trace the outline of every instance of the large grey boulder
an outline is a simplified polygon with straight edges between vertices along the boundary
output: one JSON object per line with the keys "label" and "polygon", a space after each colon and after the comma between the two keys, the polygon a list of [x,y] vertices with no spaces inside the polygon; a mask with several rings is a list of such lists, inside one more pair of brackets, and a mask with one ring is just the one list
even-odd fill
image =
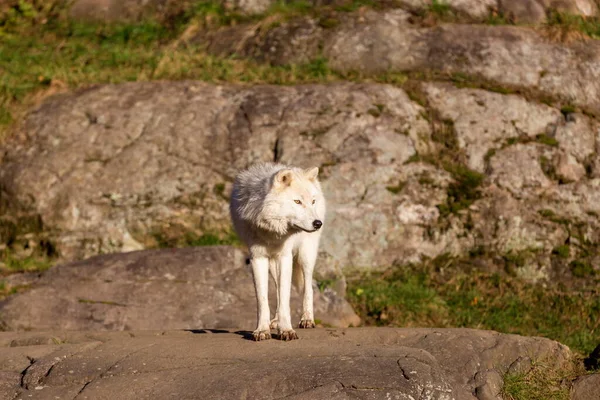
{"label": "large grey boulder", "polygon": [[[452,121],[459,148],[465,151],[467,156],[467,165],[472,169],[484,173],[486,168],[485,161],[491,151],[498,150],[505,146],[510,139],[534,139],[541,134],[553,134],[557,127],[564,125],[564,119],[559,110],[546,105],[530,102],[519,96],[513,95],[504,95],[478,89],[459,89],[450,84],[427,83],[423,85],[427,100],[431,108],[437,111],[443,119]],[[576,141],[584,140],[585,135],[593,134],[593,130],[589,129],[580,135],[572,135],[577,137]],[[587,143],[577,149],[587,147],[591,143]],[[568,147],[571,140],[565,140]],[[595,146],[592,141],[591,150]]]}
{"label": "large grey boulder", "polygon": [[573,389],[571,395],[571,400],[593,400],[598,397],[600,389],[600,374],[596,373],[579,377],[573,384]]}
{"label": "large grey boulder", "polygon": [[191,41],[205,47],[212,54],[238,54],[274,64],[301,63],[318,56],[325,57],[334,70],[342,72],[360,71],[369,74],[381,74],[393,71],[432,71],[445,76],[470,77],[478,81],[531,94],[533,96],[556,99],[566,104],[576,105],[596,114],[600,112],[600,42],[596,40],[561,42],[548,40],[547,35],[527,27],[462,24],[443,24],[428,28],[416,22],[411,14],[401,9],[380,12],[370,11],[358,14],[340,14],[330,26],[321,26],[317,20],[306,17],[293,19],[268,29],[255,24],[241,25],[212,32],[201,32]]}
{"label": "large grey boulder", "polygon": [[[245,253],[231,246],[152,250],[100,256],[80,262],[57,266],[43,274],[41,278],[29,283],[32,289],[12,296],[0,303],[0,327],[6,330],[86,330],[90,331],[222,328],[242,327],[254,330],[256,322],[256,301],[251,271],[245,263]],[[321,324],[346,327],[360,324],[360,320],[346,301],[331,288],[315,288],[315,317]],[[292,294],[292,310],[295,323],[300,321],[302,300],[295,289]],[[276,293],[271,282],[270,301],[273,314],[276,306]]]}
{"label": "large grey boulder", "polygon": [[[464,17],[474,21],[486,21],[490,16],[498,13],[519,23],[541,23],[545,21],[549,12],[555,10],[581,16],[595,16],[599,10],[594,0],[446,0],[439,2],[445,5],[460,17]],[[184,0],[76,0],[71,4],[69,13],[72,18],[80,20],[107,21],[111,22],[132,21],[163,14],[173,14],[176,8],[186,9],[193,2]],[[243,14],[261,14],[267,12],[277,0],[220,0],[219,2],[225,9],[230,10]],[[433,0],[400,0],[396,5],[410,11],[423,13],[433,5]],[[349,4],[350,0],[308,0],[313,6]]]}
{"label": "large grey boulder", "polygon": [[[82,259],[101,253],[138,250],[205,234],[226,236],[231,229],[228,210],[228,198],[234,174],[251,163],[274,160],[302,166],[318,165],[328,207],[317,270],[318,279],[341,277],[343,271],[358,268],[385,268],[392,264],[415,263],[447,253],[461,256],[478,247],[502,256],[508,253],[527,252],[534,258],[523,267],[529,277],[571,279],[569,262],[594,254],[593,246],[599,242],[598,159],[598,123],[593,117],[575,113],[562,114],[558,109],[520,97],[436,83],[415,84],[422,95],[421,106],[397,86],[372,84],[307,85],[298,87],[215,85],[193,82],[159,82],[101,86],[55,97],[30,114],[21,133],[3,146],[0,179],[4,200],[0,205],[0,235],[4,243],[35,245],[33,238],[52,243],[64,260]],[[455,169],[463,164],[483,173],[478,188],[464,189]],[[570,259],[549,262],[552,249],[574,241],[574,234],[585,247],[573,247]],[[455,160],[451,167],[435,161],[451,155]],[[456,209],[452,202],[465,195],[471,196]],[[335,290],[345,292],[342,280]]]}
{"label": "large grey boulder", "polygon": [[568,348],[554,341],[466,329],[420,329],[352,328],[348,329],[317,329],[304,332],[300,340],[289,342],[274,340],[257,343],[244,339],[245,332],[210,331],[106,332],[85,333],[71,332],[24,333],[0,333],[0,395],[9,400],[20,398],[45,399],[61,398],[128,399],[154,398],[253,399],[392,399],[477,400],[500,399],[499,389],[503,386],[502,377],[509,371],[528,372],[533,362],[542,362],[545,368],[560,369],[569,365],[573,356]]}
{"label": "large grey boulder", "polygon": [[[250,87],[216,86],[194,82],[165,82],[104,86],[56,98],[32,113],[25,126],[25,135],[5,146],[0,181],[9,199],[23,209],[39,216],[64,259],[80,259],[103,252],[129,251],[157,245],[155,237],[230,230],[228,199],[231,184],[237,171],[255,162],[276,160],[302,166],[319,165],[329,207],[322,243],[323,257],[319,264],[324,270],[335,271],[346,265],[367,266],[375,263],[388,264],[395,258],[393,247],[402,246],[403,238],[398,236],[393,193],[386,191],[386,185],[395,185],[403,163],[418,152],[428,152],[429,123],[421,116],[423,108],[410,100],[404,91],[392,86],[349,84],[289,87],[263,86]],[[15,208],[4,210],[13,219]]]}

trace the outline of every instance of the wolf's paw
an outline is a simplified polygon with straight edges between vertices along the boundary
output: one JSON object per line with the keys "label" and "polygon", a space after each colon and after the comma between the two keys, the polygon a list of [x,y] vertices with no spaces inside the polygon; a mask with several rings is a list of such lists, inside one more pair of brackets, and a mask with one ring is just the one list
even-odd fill
{"label": "wolf's paw", "polygon": [[279,334],[279,336],[280,340],[287,341],[299,339],[295,331],[293,330],[287,330],[285,331],[281,331]]}
{"label": "wolf's paw", "polygon": [[298,327],[302,329],[316,328],[315,327],[315,323],[313,320],[303,319],[302,319],[299,324]]}
{"label": "wolf's paw", "polygon": [[276,318],[272,320],[271,319],[270,325],[270,329],[274,329],[274,330],[278,329],[278,319]]}
{"label": "wolf's paw", "polygon": [[252,335],[254,341],[259,341],[271,339],[271,336],[270,331],[266,330],[255,330]]}

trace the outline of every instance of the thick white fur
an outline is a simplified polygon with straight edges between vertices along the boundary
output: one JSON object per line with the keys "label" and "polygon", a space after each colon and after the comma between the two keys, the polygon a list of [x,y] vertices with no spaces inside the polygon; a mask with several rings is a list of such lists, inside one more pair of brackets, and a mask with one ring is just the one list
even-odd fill
{"label": "thick white fur", "polygon": [[[230,206],[231,217],[236,231],[241,239],[246,243],[249,249],[258,305],[257,310],[257,327],[253,334],[255,340],[270,339],[270,327],[277,328],[280,338],[287,340],[298,338],[291,324],[290,308],[290,294],[293,274],[295,283],[304,288],[303,313],[299,326],[303,328],[314,327],[312,276],[317,256],[319,241],[322,229],[316,231],[313,225],[315,220],[324,221],[325,215],[325,200],[317,178],[318,167],[305,170],[280,164],[267,163],[255,165],[239,173],[234,183]],[[270,313],[268,301],[268,278],[269,270],[276,284],[278,301],[274,320],[270,320]]]}

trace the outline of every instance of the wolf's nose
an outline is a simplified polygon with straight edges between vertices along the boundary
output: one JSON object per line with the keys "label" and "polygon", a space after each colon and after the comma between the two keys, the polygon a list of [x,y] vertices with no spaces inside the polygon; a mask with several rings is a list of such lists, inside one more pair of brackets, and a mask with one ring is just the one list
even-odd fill
{"label": "wolf's nose", "polygon": [[312,224],[313,226],[316,230],[320,229],[323,224],[322,221],[318,220],[314,220]]}

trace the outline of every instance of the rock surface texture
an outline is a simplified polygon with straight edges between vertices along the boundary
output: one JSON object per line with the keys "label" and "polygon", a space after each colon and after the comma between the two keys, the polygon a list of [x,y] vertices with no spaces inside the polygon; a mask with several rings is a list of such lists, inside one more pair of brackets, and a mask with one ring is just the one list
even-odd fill
{"label": "rock surface texture", "polygon": [[330,27],[323,27],[319,20],[303,17],[268,28],[255,24],[241,25],[215,31],[199,33],[194,42],[206,47],[209,52],[216,54],[238,54],[274,64],[286,64],[306,61],[320,56],[328,59],[330,68],[343,72],[360,71],[369,75],[393,71],[414,72],[430,71],[459,78],[470,77],[498,86],[558,99],[567,104],[577,105],[597,114],[600,109],[600,43],[596,40],[561,42],[548,40],[548,34],[527,27],[462,24],[442,24],[430,27],[415,21],[414,17],[404,9],[381,11],[367,11],[363,13],[338,15]]}
{"label": "rock surface texture", "polygon": [[[598,14],[598,8],[594,0],[447,0],[438,2],[446,5],[451,10],[461,17],[474,21],[486,21],[490,16],[499,14],[513,21],[523,23],[541,23],[545,21],[549,12],[554,10],[582,16],[593,16]],[[139,20],[145,16],[164,13],[173,13],[173,8],[181,7],[187,3],[175,0],[75,0],[70,9],[70,16],[75,19],[82,20],[121,21]],[[271,6],[276,3],[276,0],[220,0],[224,8],[245,14],[260,14],[268,11]],[[429,9],[433,4],[433,0],[400,0],[396,2],[387,2],[388,6],[397,6],[415,12],[423,12]],[[305,2],[316,6],[323,5],[342,5],[350,2],[341,0],[310,0]]]}
{"label": "rock surface texture", "polygon": [[43,399],[104,399],[183,398],[238,399],[394,399],[479,400],[500,398],[495,388],[502,385],[502,375],[518,366],[528,368],[523,353],[536,360],[547,360],[548,366],[559,367],[573,357],[568,348],[550,340],[463,329],[438,330],[429,329],[352,328],[348,329],[317,329],[304,332],[300,340],[289,342],[274,340],[257,343],[244,339],[246,332],[209,331],[193,331],[62,333],[0,333],[0,397],[11,400],[20,398]]}
{"label": "rock surface texture", "polygon": [[599,393],[600,389],[600,374],[593,374],[584,376],[578,378],[573,384],[572,397],[570,397],[574,400],[592,400],[598,398]]}
{"label": "rock surface texture", "polygon": [[[28,283],[33,287],[26,292],[14,295],[0,303],[0,327],[9,330],[85,330],[92,331],[220,328],[243,327],[254,330],[256,322],[256,300],[251,272],[245,263],[245,256],[239,249],[223,246],[191,249],[175,249],[155,250],[100,256],[80,262],[54,267],[37,280]],[[360,320],[347,302],[330,288],[321,291],[315,286],[315,318],[326,325],[347,327],[360,325]],[[301,299],[294,290],[292,296],[293,323],[298,324],[301,313]],[[270,299],[272,314],[276,305],[276,293],[271,283]]]}
{"label": "rock surface texture", "polygon": [[[78,260],[101,253],[137,250],[162,245],[170,240],[231,232],[227,200],[235,172],[255,162],[274,160],[301,166],[319,166],[328,207],[317,270],[317,279],[340,277],[349,268],[384,268],[392,264],[405,264],[445,254],[464,255],[479,248],[495,254],[522,254],[516,273],[529,279],[578,279],[589,284],[598,265],[593,248],[600,240],[599,158],[597,151],[600,126],[593,116],[561,110],[517,95],[494,93],[480,89],[458,88],[448,83],[411,81],[406,90],[392,85],[343,83],[289,87],[216,85],[193,82],[137,83],[101,86],[50,99],[29,115],[21,135],[7,142],[2,151],[0,220],[2,241],[31,248],[37,234],[66,260]],[[588,276],[573,276],[568,263],[583,256],[591,266]],[[573,246],[569,257],[551,261],[553,248],[567,244]],[[473,173],[480,173],[482,178],[473,184]],[[451,156],[451,163],[435,163]]]}

